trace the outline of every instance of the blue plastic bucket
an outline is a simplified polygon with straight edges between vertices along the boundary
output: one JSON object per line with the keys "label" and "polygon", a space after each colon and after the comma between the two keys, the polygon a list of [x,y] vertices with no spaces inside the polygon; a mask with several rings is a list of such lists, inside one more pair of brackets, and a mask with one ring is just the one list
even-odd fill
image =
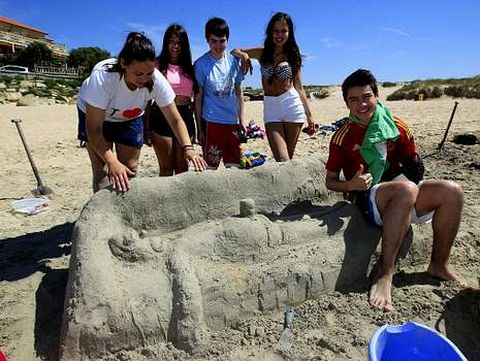
{"label": "blue plastic bucket", "polygon": [[426,326],[410,321],[402,325],[396,326],[385,325],[378,329],[372,337],[369,343],[369,361],[437,361],[468,361],[460,351],[450,340],[440,333]]}

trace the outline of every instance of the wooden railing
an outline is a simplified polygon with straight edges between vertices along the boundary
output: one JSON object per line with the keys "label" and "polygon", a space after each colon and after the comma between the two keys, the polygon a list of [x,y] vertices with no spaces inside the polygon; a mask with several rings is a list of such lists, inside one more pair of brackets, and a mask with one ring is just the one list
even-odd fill
{"label": "wooden railing", "polygon": [[1,31],[0,29],[0,41],[13,44],[22,48],[27,47],[31,43],[37,41],[44,43],[48,47],[52,50],[52,52],[56,55],[67,57],[68,56],[68,52],[64,46],[60,44],[52,43],[42,38],[30,38],[17,34],[9,32]]}
{"label": "wooden railing", "polygon": [[51,74],[68,75],[79,76],[81,72],[81,68],[75,68],[63,66],[56,67],[52,66],[34,66],[34,73],[41,74]]}
{"label": "wooden railing", "polygon": [[9,54],[11,53],[5,54],[0,53],[0,63],[5,63],[10,61],[14,59],[15,58],[15,54]]}

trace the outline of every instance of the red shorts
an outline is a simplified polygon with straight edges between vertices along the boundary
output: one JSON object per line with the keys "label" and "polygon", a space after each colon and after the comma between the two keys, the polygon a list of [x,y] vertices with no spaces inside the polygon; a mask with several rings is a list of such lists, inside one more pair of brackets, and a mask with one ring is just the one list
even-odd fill
{"label": "red shorts", "polygon": [[239,162],[241,155],[241,147],[240,138],[238,133],[239,127],[237,124],[223,124],[207,121],[206,139],[205,146],[206,153],[205,160],[209,167],[218,168],[221,159],[223,158],[224,165],[227,167],[232,165],[239,166]]}

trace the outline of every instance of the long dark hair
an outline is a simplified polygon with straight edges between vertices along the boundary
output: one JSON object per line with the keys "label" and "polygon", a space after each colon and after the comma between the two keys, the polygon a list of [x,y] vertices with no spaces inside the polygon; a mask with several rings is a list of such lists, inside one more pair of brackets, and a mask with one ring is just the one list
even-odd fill
{"label": "long dark hair", "polygon": [[180,40],[180,52],[178,62],[184,75],[191,79],[194,85],[194,89],[196,89],[196,80],[192,63],[192,59],[190,45],[188,35],[185,29],[180,24],[171,24],[166,30],[164,34],[162,48],[160,54],[157,58],[157,67],[165,76],[170,59],[168,45],[172,35],[176,35]]}
{"label": "long dark hair", "polygon": [[302,65],[302,57],[298,46],[295,39],[293,22],[291,18],[288,14],[282,12],[278,12],[272,16],[267,26],[265,34],[264,48],[259,62],[273,65],[275,46],[273,40],[273,30],[275,22],[279,21],[284,22],[287,24],[289,31],[289,35],[287,40],[283,47],[283,51],[286,55],[288,61],[292,68],[294,76],[299,71]]}
{"label": "long dark hair", "polygon": [[[143,62],[146,61],[155,61],[155,49],[153,44],[149,38],[145,36],[145,34],[138,32],[130,32],[128,35],[125,43],[117,57],[117,62],[114,64],[107,64],[108,68],[107,69],[108,72],[116,72],[120,74],[120,79],[124,74],[124,70],[121,65],[121,60],[123,59],[124,64],[128,65],[135,61]],[[151,92],[154,83],[151,81],[145,85]]]}

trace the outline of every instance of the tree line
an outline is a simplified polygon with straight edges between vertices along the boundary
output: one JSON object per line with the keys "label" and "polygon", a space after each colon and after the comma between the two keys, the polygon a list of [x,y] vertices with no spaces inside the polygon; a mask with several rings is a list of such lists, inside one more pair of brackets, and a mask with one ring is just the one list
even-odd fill
{"label": "tree line", "polygon": [[67,66],[81,69],[81,75],[87,77],[96,63],[100,61],[111,57],[110,53],[107,51],[98,47],[81,47],[71,50],[67,59],[62,58],[55,56],[50,48],[43,42],[36,41],[31,43],[25,48],[18,52],[15,56],[9,63],[28,67],[31,71],[37,65],[49,64],[51,66]]}

